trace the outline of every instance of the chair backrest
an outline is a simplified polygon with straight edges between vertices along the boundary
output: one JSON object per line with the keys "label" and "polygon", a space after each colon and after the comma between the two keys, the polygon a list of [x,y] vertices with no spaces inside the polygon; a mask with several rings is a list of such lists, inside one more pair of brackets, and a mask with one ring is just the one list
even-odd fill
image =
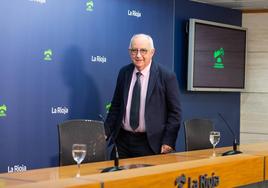
{"label": "chair backrest", "polygon": [[212,148],[212,146],[209,140],[209,137],[210,131],[214,130],[213,122],[211,120],[207,119],[190,119],[192,120],[188,120],[184,121],[185,137],[185,145],[186,151],[196,150]]}
{"label": "chair backrest", "polygon": [[60,166],[66,165],[75,164],[77,163],[73,160],[72,153],[72,144],[87,144],[87,153],[83,163],[101,161],[106,160],[106,144],[104,128],[103,122],[99,121],[89,120],[70,120],[62,123],[58,125],[59,135],[59,141],[60,149],[59,147],[60,155]]}

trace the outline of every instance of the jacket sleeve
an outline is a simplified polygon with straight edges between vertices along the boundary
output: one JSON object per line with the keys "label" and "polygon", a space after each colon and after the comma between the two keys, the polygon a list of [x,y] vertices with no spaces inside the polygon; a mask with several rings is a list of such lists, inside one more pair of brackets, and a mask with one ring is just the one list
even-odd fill
{"label": "jacket sleeve", "polygon": [[175,73],[168,73],[166,79],[165,78],[166,98],[166,102],[167,116],[166,125],[163,137],[162,144],[166,144],[170,146],[175,150],[175,146],[178,132],[180,127],[181,119],[181,108],[179,96],[179,92],[178,81],[177,81]]}
{"label": "jacket sleeve", "polygon": [[115,129],[116,124],[118,123],[123,103],[122,105],[123,93],[122,91],[123,87],[123,72],[121,68],[117,78],[116,86],[111,104],[111,107],[108,114],[104,124],[105,130],[105,131],[107,138],[108,139],[113,133]]}

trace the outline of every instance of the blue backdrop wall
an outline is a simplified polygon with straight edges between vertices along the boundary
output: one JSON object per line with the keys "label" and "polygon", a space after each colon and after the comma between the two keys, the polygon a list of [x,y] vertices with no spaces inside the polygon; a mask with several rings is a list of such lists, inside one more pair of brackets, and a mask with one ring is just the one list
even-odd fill
{"label": "blue backdrop wall", "polygon": [[155,45],[157,49],[155,60],[172,69],[173,64],[174,0],[139,0],[135,1],[129,0],[71,0],[67,1],[59,0],[2,0],[0,4],[0,22],[1,26],[0,43],[0,57],[1,75],[0,86],[1,90],[0,97],[1,115],[0,120],[0,145],[1,149],[0,164],[0,173],[17,169],[23,170],[58,165],[58,140],[57,125],[65,120],[78,118],[89,119],[99,119],[98,115],[106,113],[105,105],[111,101],[119,68],[129,63],[128,48],[130,37],[136,33],[149,33],[155,40]]}
{"label": "blue backdrop wall", "polygon": [[[65,120],[78,118],[89,119],[99,119],[98,114],[106,114],[105,105],[111,101],[119,68],[130,62],[127,51],[130,37],[136,33],[148,33],[154,38],[156,50],[155,61],[163,64],[177,73],[181,91],[181,97],[183,112],[183,120],[195,117],[205,117],[213,119],[217,128],[222,132],[223,138],[221,145],[230,145],[230,133],[223,128],[222,121],[218,119],[217,112],[221,112],[239,134],[240,93],[221,93],[187,92],[186,87],[187,57],[187,35],[185,31],[187,19],[191,17],[216,21],[237,25],[241,25],[241,12],[190,2],[186,0],[123,0],[79,0],[71,0],[67,1],[57,0],[52,1],[44,0],[2,0],[0,4],[0,22],[1,26],[0,43],[0,64],[1,70],[0,91],[0,145],[1,149],[0,164],[0,172],[11,172],[15,169],[22,170],[58,165],[58,140],[57,125]],[[184,140],[183,129],[181,128],[177,142],[177,151],[184,151]]]}

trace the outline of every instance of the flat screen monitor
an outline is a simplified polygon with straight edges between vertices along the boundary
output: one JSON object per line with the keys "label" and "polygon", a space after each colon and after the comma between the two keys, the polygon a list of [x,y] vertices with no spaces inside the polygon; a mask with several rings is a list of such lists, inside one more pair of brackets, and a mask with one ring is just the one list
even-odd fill
{"label": "flat screen monitor", "polygon": [[241,27],[197,19],[189,19],[188,58],[188,68],[187,91],[227,91],[239,92],[245,90],[245,69],[247,49],[246,47],[247,29]]}

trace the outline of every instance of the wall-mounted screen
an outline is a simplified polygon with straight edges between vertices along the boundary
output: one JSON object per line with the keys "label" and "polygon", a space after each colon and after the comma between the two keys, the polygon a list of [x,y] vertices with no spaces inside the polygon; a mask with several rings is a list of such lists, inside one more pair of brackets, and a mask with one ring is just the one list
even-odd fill
{"label": "wall-mounted screen", "polygon": [[246,54],[247,50],[246,45],[246,35],[247,29],[242,27],[195,19],[190,19],[189,22],[188,67],[188,71],[187,90],[192,91],[231,91],[238,92],[245,89],[245,72]]}

